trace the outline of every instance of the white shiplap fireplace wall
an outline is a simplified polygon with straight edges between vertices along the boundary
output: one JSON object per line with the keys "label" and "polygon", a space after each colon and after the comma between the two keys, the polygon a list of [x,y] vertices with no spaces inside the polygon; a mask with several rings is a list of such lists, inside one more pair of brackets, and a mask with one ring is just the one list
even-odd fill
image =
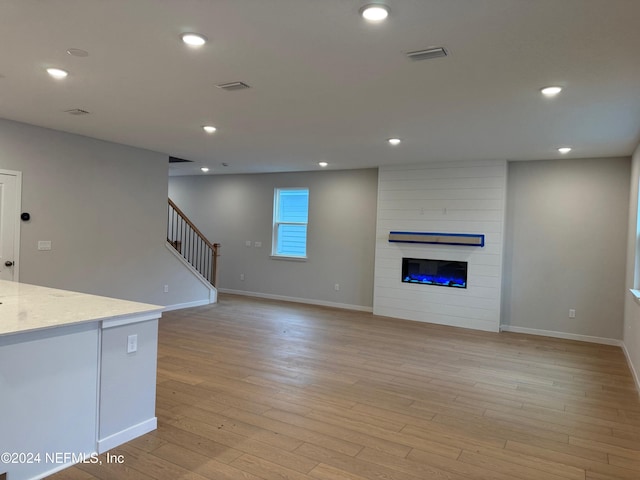
{"label": "white shiplap fireplace wall", "polygon": [[[448,162],[388,167],[381,167],[379,171],[374,292],[374,313],[378,315],[490,331],[499,331],[502,275],[503,239],[505,211],[507,161],[475,161],[471,162]],[[467,289],[405,283],[401,283],[401,262],[403,257],[461,261],[468,262]],[[400,243],[388,243],[389,231],[485,234],[485,247],[478,247]]]}

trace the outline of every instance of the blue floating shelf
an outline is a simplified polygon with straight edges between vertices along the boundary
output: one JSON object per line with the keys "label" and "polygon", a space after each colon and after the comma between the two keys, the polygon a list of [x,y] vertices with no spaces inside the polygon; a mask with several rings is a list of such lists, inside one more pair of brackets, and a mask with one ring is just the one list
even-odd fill
{"label": "blue floating shelf", "polygon": [[456,245],[480,247],[484,247],[485,243],[485,234],[470,234],[448,233],[418,232],[407,232],[391,231],[389,234],[389,242],[394,243],[408,243],[431,244]]}

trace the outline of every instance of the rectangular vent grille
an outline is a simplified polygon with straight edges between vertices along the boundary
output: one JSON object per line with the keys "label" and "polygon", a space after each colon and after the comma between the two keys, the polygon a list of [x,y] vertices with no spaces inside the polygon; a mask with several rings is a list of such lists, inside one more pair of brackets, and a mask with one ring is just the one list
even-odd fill
{"label": "rectangular vent grille", "polygon": [[444,48],[440,47],[435,47],[427,49],[409,52],[406,54],[408,58],[414,61],[426,60],[435,58],[446,57],[448,54]]}
{"label": "rectangular vent grille", "polygon": [[193,161],[176,157],[170,156],[169,159],[169,163],[192,163]]}
{"label": "rectangular vent grille", "polygon": [[217,87],[227,91],[231,91],[242,90],[251,88],[247,83],[241,82],[237,81],[239,82],[233,82],[220,84],[216,85]]}
{"label": "rectangular vent grille", "polygon": [[67,113],[73,115],[86,115],[90,113],[90,112],[87,111],[82,109],[77,108],[75,109],[66,110],[65,113]]}

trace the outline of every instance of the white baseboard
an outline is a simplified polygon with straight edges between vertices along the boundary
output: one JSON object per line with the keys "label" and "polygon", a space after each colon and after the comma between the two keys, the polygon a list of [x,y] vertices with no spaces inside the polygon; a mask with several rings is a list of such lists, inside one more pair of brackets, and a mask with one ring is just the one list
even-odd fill
{"label": "white baseboard", "polygon": [[217,303],[214,301],[212,301],[205,299],[201,300],[189,302],[170,305],[164,307],[163,312],[183,309],[207,305],[211,303]]}
{"label": "white baseboard", "polygon": [[552,331],[522,327],[507,325],[500,325],[500,331],[520,333],[564,339],[616,346],[623,346],[623,342],[621,340],[602,337],[591,336],[562,332]]}
{"label": "white baseboard", "polygon": [[373,308],[371,307],[324,301],[320,300],[286,296],[268,294],[238,290],[218,288],[220,293],[226,293],[274,300],[278,300],[296,303],[300,303],[337,308],[351,310],[367,312],[373,312]]}
{"label": "white baseboard", "polygon": [[626,346],[623,341],[621,345],[624,353],[630,370],[635,383],[636,389],[640,396],[640,378],[637,371],[635,369],[628,351]]}
{"label": "white baseboard", "polygon": [[145,421],[112,435],[98,441],[98,453],[101,454],[138,437],[154,430],[157,428],[157,418],[153,417]]}

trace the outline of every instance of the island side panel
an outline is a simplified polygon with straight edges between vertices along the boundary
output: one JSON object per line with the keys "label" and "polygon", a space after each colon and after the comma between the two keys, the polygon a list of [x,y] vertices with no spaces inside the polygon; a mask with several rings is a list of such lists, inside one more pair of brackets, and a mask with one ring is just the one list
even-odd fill
{"label": "island side panel", "polygon": [[96,453],[97,423],[97,402],[99,339],[99,321],[0,337],[0,452],[8,452],[20,455],[15,457],[16,463],[0,463],[0,473],[7,472],[7,478],[14,480],[38,478],[77,462],[79,457]]}
{"label": "island side panel", "polygon": [[[154,430],[157,426],[155,411],[158,322],[158,318],[134,323],[107,327],[107,322],[102,332],[101,372],[100,385],[98,451],[102,453],[108,450],[150,431]],[[137,348],[136,352],[128,353],[129,336],[137,334]]]}

